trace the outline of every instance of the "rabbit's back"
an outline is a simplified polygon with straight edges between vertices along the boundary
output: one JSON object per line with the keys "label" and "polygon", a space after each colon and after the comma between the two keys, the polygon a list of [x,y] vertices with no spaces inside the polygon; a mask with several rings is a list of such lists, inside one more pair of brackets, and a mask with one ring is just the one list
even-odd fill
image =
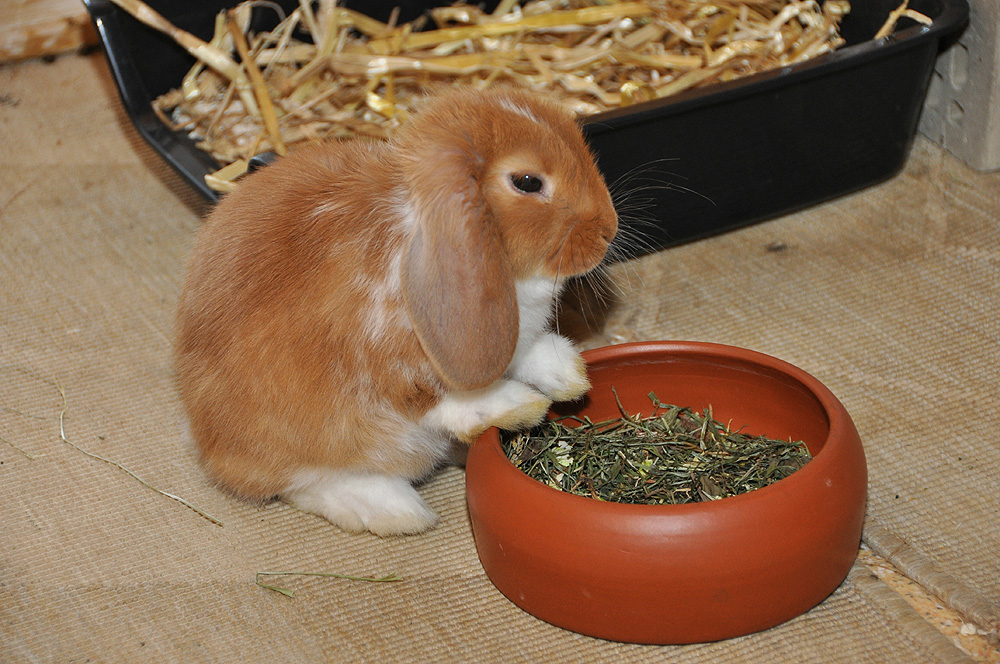
{"label": "rabbit's back", "polygon": [[309,147],[254,174],[221,204],[207,221],[193,252],[178,312],[177,366],[180,384],[195,439],[210,470],[228,487],[247,497],[265,499],[281,491],[295,467],[363,465],[372,454],[401,471],[417,472],[405,449],[395,456],[391,448],[375,453],[373,441],[406,439],[411,421],[430,407],[440,387],[411,329],[400,294],[399,257],[407,236],[406,197],[385,183],[392,168],[384,147],[376,143],[354,142]]}

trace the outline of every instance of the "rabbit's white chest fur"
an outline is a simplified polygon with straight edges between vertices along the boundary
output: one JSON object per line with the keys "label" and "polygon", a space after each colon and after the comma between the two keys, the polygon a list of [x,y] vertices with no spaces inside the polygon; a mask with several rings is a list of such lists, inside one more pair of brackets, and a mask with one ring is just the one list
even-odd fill
{"label": "rabbit's white chest fur", "polygon": [[577,398],[589,387],[583,374],[583,364],[578,353],[567,339],[550,331],[555,302],[563,287],[563,280],[554,280],[550,278],[537,277],[520,281],[516,285],[519,315],[519,335],[516,349],[505,376],[532,386],[554,400],[569,400]]}
{"label": "rabbit's white chest fur", "polygon": [[516,362],[517,355],[536,340],[549,326],[552,318],[555,300],[562,288],[562,283],[549,278],[536,277],[517,282],[516,288],[519,318],[519,334],[517,348],[512,364]]}

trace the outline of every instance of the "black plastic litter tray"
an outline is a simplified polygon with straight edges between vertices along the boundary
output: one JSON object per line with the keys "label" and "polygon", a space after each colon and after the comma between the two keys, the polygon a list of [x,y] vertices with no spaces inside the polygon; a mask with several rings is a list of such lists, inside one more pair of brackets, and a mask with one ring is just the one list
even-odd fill
{"label": "black plastic litter tray", "polygon": [[[697,239],[783,214],[885,180],[899,171],[909,153],[937,53],[961,32],[968,20],[968,0],[911,0],[910,7],[934,19],[929,27],[904,18],[890,37],[873,42],[872,38],[901,0],[855,0],[842,25],[845,47],[807,62],[582,119],[605,179],[626,189],[637,188],[628,207],[643,207],[641,230],[647,241],[638,253]],[[219,196],[205,185],[204,176],[222,166],[182,133],[170,131],[151,111],[151,100],[179,84],[194,60],[170,39],[137,22],[107,0],[84,0],[98,33],[126,109],[142,136],[195,188],[212,201]],[[211,37],[216,12],[237,2],[220,0],[152,0],[149,4],[176,25],[207,40]],[[412,20],[427,8],[443,3],[383,0],[379,2],[354,2],[353,7],[384,20],[395,5],[401,5],[401,20]],[[295,0],[279,3],[294,8]]]}

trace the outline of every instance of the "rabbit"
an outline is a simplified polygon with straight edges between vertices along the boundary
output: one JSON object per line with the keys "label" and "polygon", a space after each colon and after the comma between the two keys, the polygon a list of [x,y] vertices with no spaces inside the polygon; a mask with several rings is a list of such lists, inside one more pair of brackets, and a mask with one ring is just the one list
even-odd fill
{"label": "rabbit", "polygon": [[578,399],[589,389],[584,363],[571,342],[550,329],[557,297],[567,278],[587,273],[602,262],[619,224],[610,194],[575,119],[558,104],[530,91],[505,88],[436,93],[387,141],[358,139],[305,145],[248,176],[214,208],[197,236],[178,303],[175,357],[180,396],[203,466],[220,487],[251,502],[280,499],[349,531],[387,536],[420,533],[439,521],[414,487],[448,462],[452,447],[472,444],[486,428],[524,429],[541,421],[552,402]]}

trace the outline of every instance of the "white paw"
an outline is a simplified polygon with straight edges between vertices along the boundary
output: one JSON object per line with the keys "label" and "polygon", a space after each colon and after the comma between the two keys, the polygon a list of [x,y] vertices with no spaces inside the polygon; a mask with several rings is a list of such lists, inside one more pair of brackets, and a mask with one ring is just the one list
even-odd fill
{"label": "white paw", "polygon": [[509,372],[513,378],[532,385],[554,401],[571,401],[581,397],[591,388],[583,359],[569,340],[552,332],[543,335],[517,355],[512,362]]}
{"label": "white paw", "polygon": [[541,422],[552,401],[540,392],[520,382],[502,379],[483,389],[470,391],[450,393],[425,415],[421,422],[422,426],[446,430],[465,443],[471,444],[487,429],[492,426],[510,430],[527,428]]}
{"label": "white paw", "polygon": [[323,517],[344,530],[354,533],[368,531],[383,537],[419,533],[433,527],[438,521],[438,516],[429,508],[406,478],[374,474],[354,473],[345,471],[311,470],[300,471],[281,497],[297,508]]}

